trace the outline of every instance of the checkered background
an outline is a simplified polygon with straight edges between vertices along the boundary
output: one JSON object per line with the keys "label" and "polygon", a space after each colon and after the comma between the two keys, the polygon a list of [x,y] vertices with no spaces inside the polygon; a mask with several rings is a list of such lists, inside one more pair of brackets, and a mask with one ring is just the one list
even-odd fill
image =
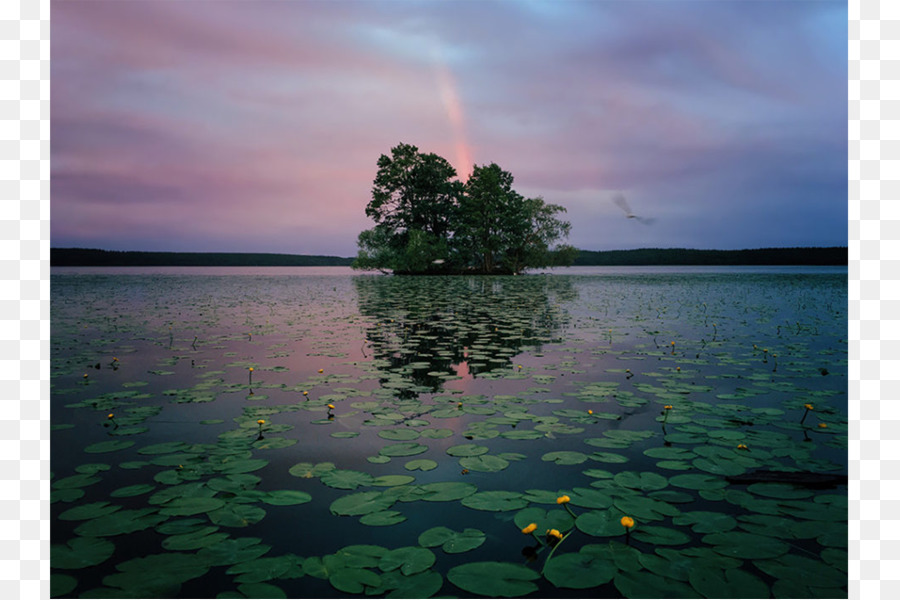
{"label": "checkered background", "polygon": [[[849,320],[851,441],[850,446],[850,598],[900,598],[900,519],[893,519],[900,499],[900,463],[891,457],[900,455],[900,379],[890,375],[900,358],[900,207],[885,201],[900,190],[900,3],[895,0],[849,0]],[[49,598],[49,322],[50,186],[49,182],[50,0],[1,0],[0,7],[0,230],[0,435],[0,598]]]}

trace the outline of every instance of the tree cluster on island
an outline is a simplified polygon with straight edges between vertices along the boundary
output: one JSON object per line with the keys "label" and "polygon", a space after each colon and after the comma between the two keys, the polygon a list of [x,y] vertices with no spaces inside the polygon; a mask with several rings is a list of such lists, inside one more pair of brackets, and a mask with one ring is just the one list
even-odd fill
{"label": "tree cluster on island", "polygon": [[547,203],[540,197],[526,198],[512,188],[513,176],[494,163],[475,167],[466,182],[459,181],[455,169],[447,160],[433,153],[421,153],[416,146],[402,143],[377,160],[378,171],[373,183],[372,198],[366,208],[366,215],[375,221],[375,226],[360,233],[358,239],[358,255],[352,264],[355,269],[390,271],[396,274],[517,274],[528,268],[571,265],[579,251],[571,246],[557,243],[568,237],[571,225],[556,216],[566,211],[563,206]]}

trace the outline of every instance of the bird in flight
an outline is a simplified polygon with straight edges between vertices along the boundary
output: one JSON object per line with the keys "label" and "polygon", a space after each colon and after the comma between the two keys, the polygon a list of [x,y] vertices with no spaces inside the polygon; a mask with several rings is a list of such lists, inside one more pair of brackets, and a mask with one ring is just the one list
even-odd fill
{"label": "bird in flight", "polygon": [[634,219],[643,224],[648,225],[653,223],[655,219],[642,217],[635,215],[625,197],[621,192],[617,192],[612,198],[612,201],[624,211],[627,218]]}

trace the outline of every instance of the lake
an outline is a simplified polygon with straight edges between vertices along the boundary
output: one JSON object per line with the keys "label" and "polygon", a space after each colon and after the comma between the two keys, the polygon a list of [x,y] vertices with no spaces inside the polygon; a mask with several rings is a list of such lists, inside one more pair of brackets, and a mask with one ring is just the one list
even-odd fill
{"label": "lake", "polygon": [[847,596],[847,268],[816,267],[589,267],[550,270],[517,277],[397,277],[356,273],[347,268],[159,268],[51,268],[51,590],[53,597],[110,598],[537,597],[826,598]]}

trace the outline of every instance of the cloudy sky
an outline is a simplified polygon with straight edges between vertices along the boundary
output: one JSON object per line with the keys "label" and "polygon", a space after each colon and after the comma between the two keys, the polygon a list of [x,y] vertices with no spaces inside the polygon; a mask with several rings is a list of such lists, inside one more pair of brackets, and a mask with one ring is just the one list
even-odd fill
{"label": "cloudy sky", "polygon": [[[516,191],[566,206],[573,246],[593,250],[662,247],[737,249],[776,246],[826,246],[847,244],[847,10],[845,1],[426,1],[262,1],[194,0],[189,2],[70,0],[51,3],[51,224],[53,246],[137,250],[273,252],[355,256],[357,233],[373,225],[364,215],[378,158],[402,141],[449,159],[464,180],[473,166],[495,162],[514,175]],[[654,219],[650,225],[629,218],[610,200],[617,190],[625,194],[635,214]]]}

